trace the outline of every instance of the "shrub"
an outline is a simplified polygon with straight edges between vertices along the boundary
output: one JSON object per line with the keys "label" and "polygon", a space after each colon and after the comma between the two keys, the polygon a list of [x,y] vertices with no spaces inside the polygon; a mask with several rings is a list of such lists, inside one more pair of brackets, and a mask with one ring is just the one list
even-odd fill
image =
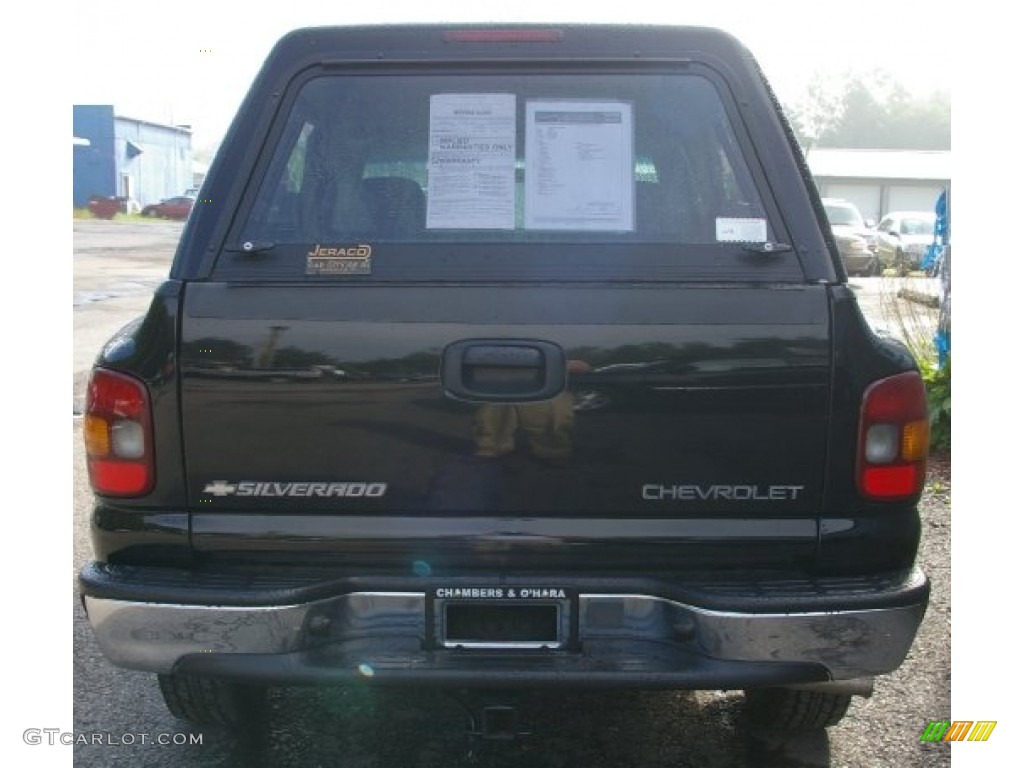
{"label": "shrub", "polygon": [[948,451],[951,446],[951,361],[947,359],[945,365],[940,368],[936,365],[922,367],[922,374],[925,383],[928,399],[931,434],[931,450],[936,451]]}

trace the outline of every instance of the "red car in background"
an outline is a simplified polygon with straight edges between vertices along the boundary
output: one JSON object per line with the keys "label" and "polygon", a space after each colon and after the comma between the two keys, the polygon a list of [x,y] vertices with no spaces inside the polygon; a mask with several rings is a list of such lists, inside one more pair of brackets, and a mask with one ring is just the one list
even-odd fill
{"label": "red car in background", "polygon": [[185,196],[179,196],[166,199],[156,204],[145,206],[141,212],[143,216],[152,217],[158,217],[172,219],[186,219],[190,213],[196,198]]}
{"label": "red car in background", "polygon": [[88,209],[95,217],[103,219],[113,219],[116,214],[122,211],[122,204],[121,199],[114,197],[105,197],[93,195],[88,202]]}

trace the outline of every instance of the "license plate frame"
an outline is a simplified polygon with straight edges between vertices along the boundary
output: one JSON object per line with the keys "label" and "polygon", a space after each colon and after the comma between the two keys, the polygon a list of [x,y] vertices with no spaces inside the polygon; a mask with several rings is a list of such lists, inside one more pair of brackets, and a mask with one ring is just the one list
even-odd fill
{"label": "license plate frame", "polygon": [[576,636],[576,617],[577,595],[563,588],[535,587],[440,587],[433,590],[433,599],[428,601],[427,625],[433,627],[433,647],[453,650],[508,651],[543,651],[567,649],[573,646]]}

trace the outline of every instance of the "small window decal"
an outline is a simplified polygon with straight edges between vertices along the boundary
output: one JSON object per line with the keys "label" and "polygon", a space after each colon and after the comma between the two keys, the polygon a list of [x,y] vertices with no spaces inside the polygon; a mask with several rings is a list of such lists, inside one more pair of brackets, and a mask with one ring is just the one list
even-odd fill
{"label": "small window decal", "polygon": [[363,275],[370,274],[372,270],[371,258],[372,252],[371,246],[364,244],[349,246],[328,246],[315,243],[306,256],[306,275],[327,275],[331,276],[350,275]]}
{"label": "small window decal", "polygon": [[767,241],[767,221],[762,218],[731,218],[717,217],[716,222],[716,240],[720,242],[751,242],[762,243]]}

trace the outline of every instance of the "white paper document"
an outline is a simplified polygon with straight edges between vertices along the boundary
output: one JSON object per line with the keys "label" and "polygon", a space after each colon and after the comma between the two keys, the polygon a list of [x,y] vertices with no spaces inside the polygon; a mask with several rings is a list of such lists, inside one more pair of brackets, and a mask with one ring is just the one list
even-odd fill
{"label": "white paper document", "polygon": [[430,129],[428,162],[427,229],[513,229],[515,225],[515,177],[516,99],[515,94],[435,94],[430,97]]}
{"label": "white paper document", "polygon": [[623,102],[533,100],[526,103],[525,144],[525,225],[526,229],[629,231],[634,229],[633,105]]}

